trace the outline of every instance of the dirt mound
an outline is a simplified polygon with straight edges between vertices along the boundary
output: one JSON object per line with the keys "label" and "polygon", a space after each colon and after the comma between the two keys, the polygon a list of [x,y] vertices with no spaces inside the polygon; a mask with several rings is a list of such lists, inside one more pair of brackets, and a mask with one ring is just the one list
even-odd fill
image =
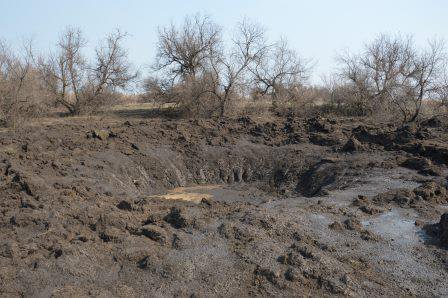
{"label": "dirt mound", "polygon": [[374,145],[389,146],[393,143],[394,139],[394,135],[392,131],[388,129],[381,128],[370,126],[362,125],[357,126],[359,127],[353,128],[352,132],[352,136],[354,137],[362,143],[365,143],[370,145]]}
{"label": "dirt mound", "polygon": [[434,204],[446,204],[448,201],[448,195],[447,188],[442,184],[431,181],[432,182],[425,182],[420,186],[412,190],[406,189],[397,189],[389,191],[379,194],[372,198],[372,202],[377,205],[384,206],[391,203],[396,204],[402,207],[409,207],[428,206],[430,207]]}
{"label": "dirt mound", "polygon": [[318,117],[314,117],[307,120],[307,127],[309,132],[313,132],[328,133],[332,132],[336,129],[335,128],[336,121],[332,121],[328,119],[317,116]]}
{"label": "dirt mound", "polygon": [[434,162],[438,164],[443,164],[448,165],[448,146],[445,142],[441,142],[432,140],[424,141],[418,141],[412,142],[398,147],[396,148],[410,153],[418,156],[422,156],[430,159]]}
{"label": "dirt mound", "polygon": [[354,137],[352,136],[344,145],[342,148],[343,153],[344,152],[347,152],[362,151],[364,148],[363,144]]}
{"label": "dirt mound", "polygon": [[418,200],[422,199],[426,201],[429,201],[433,203],[443,204],[447,202],[448,200],[448,193],[446,187],[442,185],[435,182],[427,182],[413,191],[416,196],[417,201]]}
{"label": "dirt mound", "polygon": [[448,213],[446,213],[442,215],[439,223],[438,224],[439,230],[440,236],[439,234],[441,244],[447,248],[448,248]]}
{"label": "dirt mound", "polygon": [[409,124],[395,129],[388,127],[378,127],[362,125],[352,129],[352,135],[363,144],[370,146],[381,146],[387,150],[402,150],[412,154],[418,157],[425,157],[439,164],[448,164],[448,146],[446,142],[446,134],[444,128],[438,126],[431,128],[424,126],[419,126],[416,124]]}
{"label": "dirt mound", "polygon": [[431,161],[425,158],[419,157],[413,157],[405,160],[401,165],[401,166],[412,169],[417,170],[419,174],[426,175],[435,176],[439,176],[443,173],[442,172],[437,166],[433,165]]}
{"label": "dirt mound", "polygon": [[430,118],[425,120],[421,122],[421,126],[426,127],[434,128],[438,128],[443,126],[443,120],[439,117],[432,117]]}
{"label": "dirt mound", "polygon": [[448,213],[445,213],[441,215],[441,217],[439,223],[426,225],[424,228],[428,234],[435,238],[437,242],[434,244],[437,244],[447,249],[448,249]]}

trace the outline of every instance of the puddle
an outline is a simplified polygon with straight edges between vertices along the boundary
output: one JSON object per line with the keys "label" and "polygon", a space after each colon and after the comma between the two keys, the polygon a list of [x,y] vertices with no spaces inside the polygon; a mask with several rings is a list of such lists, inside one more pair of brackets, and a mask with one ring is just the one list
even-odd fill
{"label": "puddle", "polygon": [[394,209],[370,220],[362,221],[363,226],[378,235],[396,245],[411,245],[423,241],[428,237],[421,228],[415,226],[415,221],[417,217],[414,211],[395,209]]}
{"label": "puddle", "polygon": [[166,194],[152,196],[152,198],[155,198],[169,200],[179,200],[192,202],[197,203],[201,202],[202,199],[205,198],[207,199],[214,198],[214,195],[210,193],[216,189],[222,187],[218,185],[207,185],[205,186],[181,187],[173,189]]}
{"label": "puddle", "polygon": [[203,198],[224,202],[241,202],[243,201],[256,203],[265,201],[266,195],[257,189],[249,186],[235,185],[231,187],[224,185],[197,185],[199,186],[185,187],[181,187],[170,190],[168,193],[159,195],[151,196],[151,198],[155,198],[169,200],[181,200],[196,203],[200,203]]}

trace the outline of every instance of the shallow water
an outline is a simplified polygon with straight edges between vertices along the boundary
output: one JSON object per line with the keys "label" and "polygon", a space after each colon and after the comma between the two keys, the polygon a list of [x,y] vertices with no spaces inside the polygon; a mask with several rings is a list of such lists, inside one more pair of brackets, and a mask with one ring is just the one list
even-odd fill
{"label": "shallow water", "polygon": [[380,236],[384,239],[392,242],[396,245],[413,245],[423,240],[422,237],[427,237],[425,233],[420,228],[415,225],[415,220],[417,219],[417,215],[414,211],[395,208],[369,220],[361,221],[365,228]]}

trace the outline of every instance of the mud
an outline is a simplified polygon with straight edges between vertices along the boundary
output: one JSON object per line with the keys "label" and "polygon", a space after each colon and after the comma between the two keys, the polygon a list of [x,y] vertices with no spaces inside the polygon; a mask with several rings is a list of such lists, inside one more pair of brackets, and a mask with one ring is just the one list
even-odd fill
{"label": "mud", "polygon": [[448,204],[447,186],[448,134],[445,124],[435,120],[412,126],[374,125],[362,119],[290,118],[261,119],[245,117],[240,119],[188,120],[117,118],[68,120],[55,124],[30,125],[18,131],[0,131],[0,233],[0,295],[6,297],[71,297],[94,296],[110,297],[223,296],[448,296],[448,252],[446,248],[446,215]]}

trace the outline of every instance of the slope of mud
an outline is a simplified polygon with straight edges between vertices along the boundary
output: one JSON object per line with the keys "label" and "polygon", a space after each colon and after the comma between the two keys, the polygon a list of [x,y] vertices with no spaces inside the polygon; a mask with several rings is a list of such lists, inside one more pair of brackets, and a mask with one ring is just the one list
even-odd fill
{"label": "slope of mud", "polygon": [[437,240],[443,233],[431,233],[424,227],[438,222],[448,203],[446,184],[448,157],[446,127],[423,124],[417,127],[395,128],[391,126],[375,127],[355,119],[275,119],[263,121],[246,117],[238,119],[210,120],[176,120],[154,119],[121,121],[116,119],[76,121],[55,125],[30,126],[18,131],[0,132],[0,212],[0,294],[6,297],[23,296],[58,297],[103,296],[139,297],[146,296],[304,296],[314,295],[395,296],[447,296],[448,252]]}

